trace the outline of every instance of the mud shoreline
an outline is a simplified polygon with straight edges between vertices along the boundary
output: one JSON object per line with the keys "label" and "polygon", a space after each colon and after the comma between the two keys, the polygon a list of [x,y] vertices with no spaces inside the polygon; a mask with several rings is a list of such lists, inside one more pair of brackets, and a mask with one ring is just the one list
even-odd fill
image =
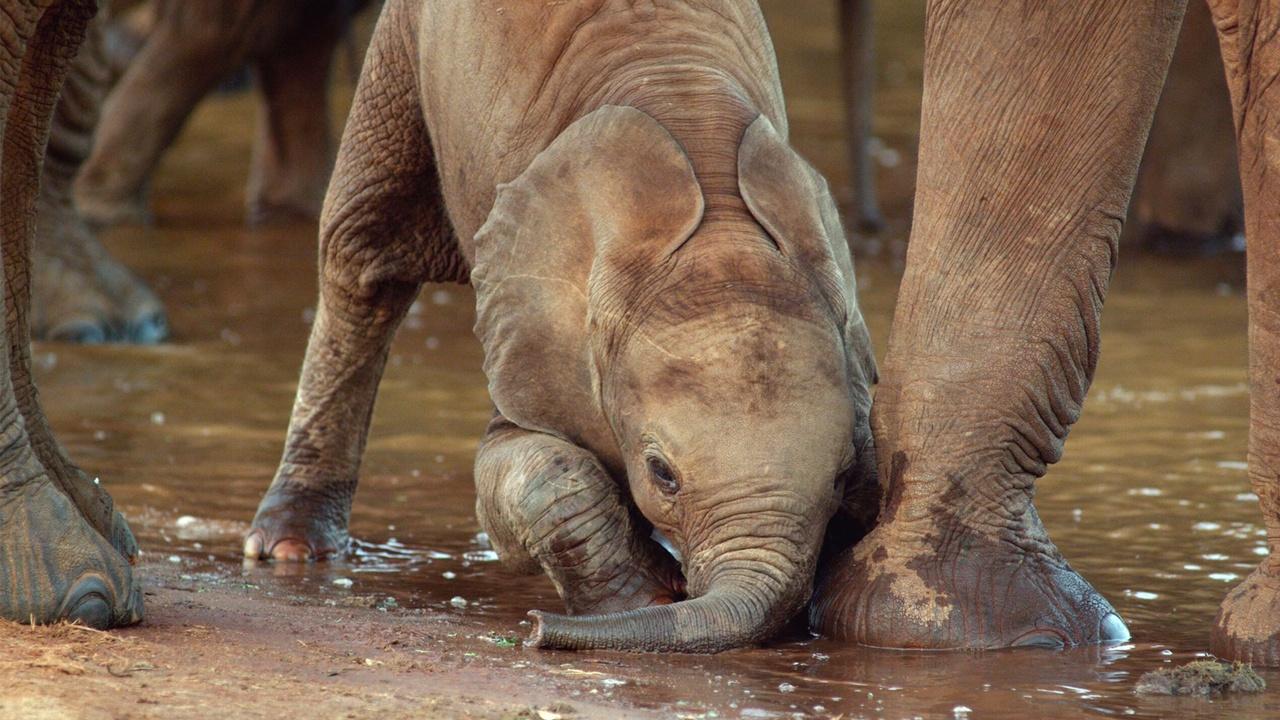
{"label": "mud shoreline", "polygon": [[0,623],[0,718],[106,718],[199,717],[276,718],[303,713],[311,717],[447,718],[572,718],[671,717],[622,704],[609,696],[621,683],[606,656],[530,651],[487,621],[429,611],[333,605],[299,596],[275,596],[234,575],[190,574],[180,565],[155,556],[140,565],[140,576],[145,584],[147,616],[143,625],[107,633],[71,626],[37,627]]}

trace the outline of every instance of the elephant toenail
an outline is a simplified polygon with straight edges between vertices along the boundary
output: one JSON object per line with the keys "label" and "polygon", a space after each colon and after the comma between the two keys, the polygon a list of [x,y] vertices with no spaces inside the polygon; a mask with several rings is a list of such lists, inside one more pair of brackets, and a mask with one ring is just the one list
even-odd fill
{"label": "elephant toenail", "polygon": [[139,344],[156,344],[166,339],[169,333],[166,315],[162,311],[158,311],[139,318],[131,324],[130,333],[132,341]]}
{"label": "elephant toenail", "polygon": [[1127,627],[1118,614],[1112,612],[1103,618],[1099,625],[1099,641],[1104,643],[1111,642],[1122,642],[1130,639],[1131,635]]}
{"label": "elephant toenail", "polygon": [[79,581],[68,597],[71,602],[71,607],[64,615],[65,620],[96,629],[106,629],[112,626],[112,613],[109,598],[110,594],[103,582],[96,576]]}
{"label": "elephant toenail", "polygon": [[263,555],[263,540],[261,534],[256,531],[248,535],[245,540],[243,552],[244,557],[248,559],[255,560],[260,559]]}

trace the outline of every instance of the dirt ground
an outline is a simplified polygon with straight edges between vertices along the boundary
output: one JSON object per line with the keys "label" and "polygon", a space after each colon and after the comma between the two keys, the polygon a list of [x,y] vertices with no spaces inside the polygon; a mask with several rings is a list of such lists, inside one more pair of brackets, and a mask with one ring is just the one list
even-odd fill
{"label": "dirt ground", "polygon": [[313,718],[489,718],[543,720],[601,717],[658,717],[650,713],[607,704],[611,686],[601,683],[600,659],[522,649],[517,638],[490,636],[482,625],[454,616],[394,608],[334,607],[294,598],[267,597],[255,587],[234,577],[186,576],[180,566],[154,561],[142,565],[140,574],[146,585],[147,618],[140,627],[105,633],[77,626],[32,627],[0,622],[0,717],[32,720],[202,717],[267,718],[298,716]]}

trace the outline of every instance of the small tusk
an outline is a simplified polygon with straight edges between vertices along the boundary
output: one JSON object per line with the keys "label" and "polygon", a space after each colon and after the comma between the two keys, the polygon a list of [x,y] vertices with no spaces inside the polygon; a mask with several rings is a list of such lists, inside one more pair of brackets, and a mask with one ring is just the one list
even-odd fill
{"label": "small tusk", "polygon": [[673,557],[679,562],[683,563],[681,553],[674,546],[666,536],[662,534],[656,527],[652,532],[651,537],[659,544]]}

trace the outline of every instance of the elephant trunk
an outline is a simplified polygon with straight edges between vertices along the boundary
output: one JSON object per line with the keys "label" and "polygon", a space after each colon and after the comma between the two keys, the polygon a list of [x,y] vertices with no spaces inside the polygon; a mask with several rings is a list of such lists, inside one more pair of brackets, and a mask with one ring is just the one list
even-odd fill
{"label": "elephant trunk", "polygon": [[762,563],[763,567],[745,572],[741,565],[713,582],[705,594],[675,604],[651,606],[617,613],[572,617],[534,610],[530,612],[534,626],[526,645],[538,648],[575,650],[602,649],[654,652],[714,653],[763,641],[784,625],[807,599],[811,584],[811,575],[792,568],[794,575],[780,583],[776,565]]}

